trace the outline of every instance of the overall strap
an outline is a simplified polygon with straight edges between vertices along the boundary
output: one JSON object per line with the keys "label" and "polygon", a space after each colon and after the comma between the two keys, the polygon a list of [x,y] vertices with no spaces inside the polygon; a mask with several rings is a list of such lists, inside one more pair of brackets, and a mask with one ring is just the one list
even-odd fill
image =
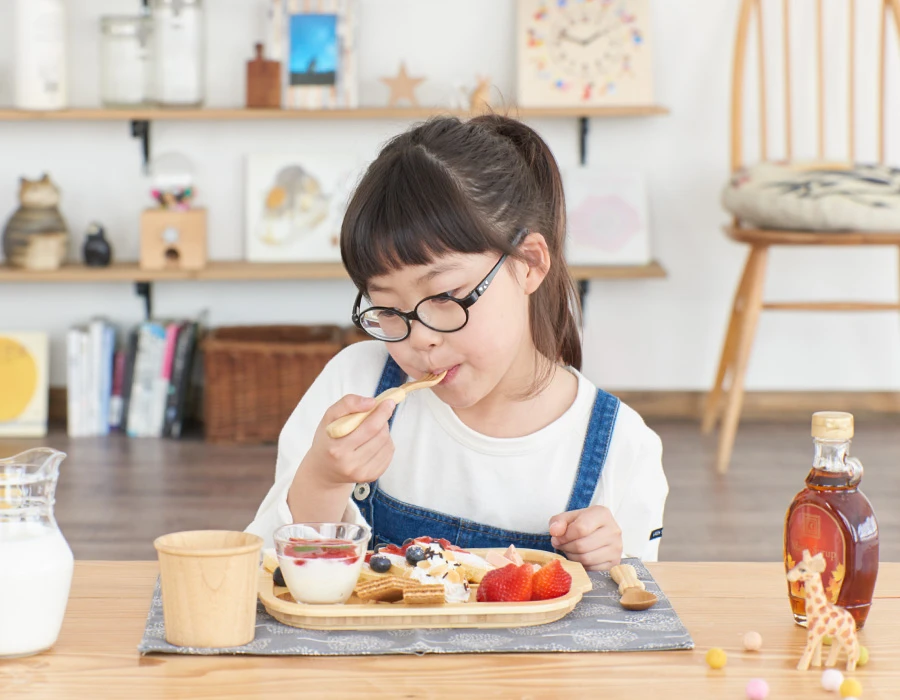
{"label": "overall strap", "polygon": [[[358,483],[353,490],[353,498],[361,513],[374,532],[373,506],[372,502],[376,491],[378,481],[368,483]],[[397,387],[404,383],[407,376],[389,354],[375,392],[376,396],[389,389]],[[392,427],[395,413],[389,420],[389,427]]]}
{"label": "overall strap", "polygon": [[570,511],[583,509],[590,506],[605,464],[620,403],[619,399],[598,388],[597,394],[589,421],[582,453],[572,492],[566,510]]}
{"label": "overall strap", "polygon": [[[400,368],[390,355],[389,355],[380,378],[375,394],[376,396],[389,389],[401,386],[405,381],[407,377],[406,373]],[[393,414],[389,420],[389,426],[392,427],[394,416]]]}

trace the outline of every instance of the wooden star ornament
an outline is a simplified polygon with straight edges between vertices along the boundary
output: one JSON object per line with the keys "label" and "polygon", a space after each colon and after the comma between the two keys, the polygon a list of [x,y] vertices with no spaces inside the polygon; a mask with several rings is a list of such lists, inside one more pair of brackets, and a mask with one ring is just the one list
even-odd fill
{"label": "wooden star ornament", "polygon": [[383,77],[379,79],[391,89],[388,106],[393,107],[397,106],[399,102],[405,99],[413,106],[420,106],[415,95],[415,88],[421,83],[425,81],[425,77],[411,77],[407,72],[405,63],[401,63],[399,71],[396,77]]}

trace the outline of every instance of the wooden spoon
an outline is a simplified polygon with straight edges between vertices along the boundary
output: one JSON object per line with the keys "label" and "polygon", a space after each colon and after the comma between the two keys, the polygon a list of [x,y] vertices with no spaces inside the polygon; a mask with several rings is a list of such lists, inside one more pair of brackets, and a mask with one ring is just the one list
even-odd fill
{"label": "wooden spoon", "polygon": [[398,404],[404,400],[409,392],[420,389],[429,388],[439,383],[445,376],[447,372],[445,371],[437,375],[428,374],[416,381],[406,383],[399,387],[388,389],[375,397],[375,406],[368,411],[348,414],[337,419],[328,425],[326,429],[328,435],[333,438],[339,438],[348,435],[358,428],[362,423],[377,407],[382,402],[389,399]]}
{"label": "wooden spoon", "polygon": [[620,603],[624,609],[639,611],[648,609],[657,603],[658,599],[656,595],[645,590],[645,586],[637,577],[636,572],[633,566],[625,564],[614,567],[610,570],[611,578],[619,585]]}
{"label": "wooden spoon", "polygon": [[654,606],[658,601],[657,596],[650,592],[636,588],[628,588],[620,599],[620,603],[626,610],[639,611],[646,610]]}

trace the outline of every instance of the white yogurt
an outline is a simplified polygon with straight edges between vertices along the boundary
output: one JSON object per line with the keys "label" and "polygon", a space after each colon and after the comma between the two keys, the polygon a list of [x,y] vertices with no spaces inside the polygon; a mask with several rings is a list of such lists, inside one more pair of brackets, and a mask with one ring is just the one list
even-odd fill
{"label": "white yogurt", "polygon": [[[346,602],[355,588],[363,562],[363,557],[358,557],[356,563],[348,564],[339,559],[296,559],[292,557],[278,556],[279,565],[286,584],[292,595],[297,602],[309,604],[338,604]],[[298,561],[303,563],[297,566]]]}
{"label": "white yogurt", "polygon": [[74,564],[72,552],[59,530],[36,523],[0,523],[0,657],[24,656],[50,649],[57,640],[67,605]]}

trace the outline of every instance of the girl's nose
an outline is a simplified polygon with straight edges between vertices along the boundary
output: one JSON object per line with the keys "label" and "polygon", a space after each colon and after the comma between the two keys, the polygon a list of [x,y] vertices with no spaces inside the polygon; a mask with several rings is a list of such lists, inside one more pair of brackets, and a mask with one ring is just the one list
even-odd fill
{"label": "girl's nose", "polygon": [[443,342],[442,333],[433,330],[418,321],[411,321],[411,327],[410,334],[408,338],[411,348],[418,351],[425,351],[431,349],[440,345]]}

